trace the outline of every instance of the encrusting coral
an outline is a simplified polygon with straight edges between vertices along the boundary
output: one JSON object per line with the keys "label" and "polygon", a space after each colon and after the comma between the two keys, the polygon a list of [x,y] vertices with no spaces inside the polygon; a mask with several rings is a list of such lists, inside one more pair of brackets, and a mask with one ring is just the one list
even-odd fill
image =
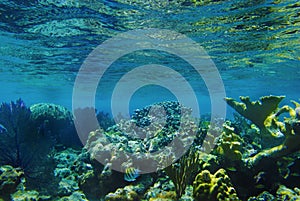
{"label": "encrusting coral", "polygon": [[21,179],[24,174],[24,172],[19,168],[13,168],[13,167],[9,165],[5,165],[0,167],[0,201],[1,199],[1,198],[6,199],[8,199],[11,193],[15,192],[17,188],[17,186],[21,183]]}
{"label": "encrusting coral", "polygon": [[227,125],[226,122],[223,126],[223,130],[221,134],[217,143],[217,145],[216,152],[220,155],[224,156],[224,158],[230,160],[230,161],[234,161],[241,160],[242,158],[243,144],[243,140],[240,136],[235,133],[234,132],[234,128],[229,125]]}
{"label": "encrusting coral", "polygon": [[127,187],[117,189],[114,193],[110,193],[107,195],[106,195],[104,200],[107,201],[136,201],[140,200],[138,193],[135,190],[133,186],[125,186]]}
{"label": "encrusting coral", "polygon": [[[293,106],[277,107],[283,96],[261,97],[261,102],[257,101],[251,102],[249,98],[241,98],[242,104],[230,99],[226,100],[246,118],[239,116],[241,120],[226,120],[224,124],[209,131],[210,123],[201,118],[201,122],[193,121],[190,110],[175,102],[165,102],[146,107],[135,111],[133,117],[129,120],[122,120],[116,125],[90,132],[86,145],[82,150],[55,145],[57,136],[51,134],[61,131],[54,117],[60,114],[65,114],[67,125],[72,125],[70,114],[66,110],[56,113],[58,108],[53,105],[40,105],[36,108],[37,116],[33,116],[32,112],[21,100],[0,106],[0,143],[4,146],[0,147],[1,170],[0,179],[0,200],[23,200],[27,199],[46,200],[133,200],[205,200],[209,201],[226,200],[272,200],[276,196],[280,199],[298,199],[299,189],[298,190],[300,159],[299,155],[300,143],[300,104],[292,100]],[[156,159],[162,166],[157,166],[157,172],[149,174],[140,173],[139,177],[134,181],[125,180],[124,173],[115,171],[113,167],[130,167],[140,160],[146,165],[153,165],[149,159]],[[38,148],[43,149],[35,159],[27,161],[36,165],[35,170],[43,174],[35,184],[31,185],[26,175],[33,176],[23,164]],[[169,149],[168,143],[175,141],[177,147],[185,148],[187,144],[191,146],[189,150],[183,157],[174,149]],[[160,158],[139,158],[137,157],[151,155],[162,148],[168,151],[163,153]],[[49,180],[46,188],[42,187],[40,178]],[[214,150],[208,154],[202,150]],[[27,148],[32,154],[26,155]],[[269,146],[259,146],[264,142]],[[45,169],[46,165],[50,167],[47,172]],[[51,163],[45,163],[50,157]],[[139,125],[134,130],[132,125]],[[54,124],[48,127],[53,119]],[[24,138],[29,136],[28,143]],[[97,160],[105,162],[101,165]],[[37,149],[32,143],[37,143]],[[12,177],[6,176],[10,172]],[[178,136],[183,137],[177,141]],[[169,163],[171,166],[163,166]],[[173,164],[175,157],[177,161]],[[43,147],[44,142],[47,146]]]}

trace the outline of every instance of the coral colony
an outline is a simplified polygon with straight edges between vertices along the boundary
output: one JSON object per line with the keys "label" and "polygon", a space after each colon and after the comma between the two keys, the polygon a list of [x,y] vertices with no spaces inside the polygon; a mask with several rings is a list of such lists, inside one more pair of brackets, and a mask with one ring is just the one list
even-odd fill
{"label": "coral colony", "polygon": [[[73,122],[75,117],[65,108],[58,105],[42,103],[27,107],[21,99],[10,103],[2,103],[0,107],[0,200],[104,200],[109,201],[166,200],[205,200],[209,201],[226,200],[246,200],[250,201],[265,200],[300,200],[299,184],[300,170],[300,104],[293,100],[291,105],[279,106],[285,96],[266,96],[257,101],[250,101],[250,97],[240,97],[241,103],[231,98],[225,98],[226,102],[237,112],[232,120],[226,119],[223,125],[210,129],[210,122],[204,118],[198,121],[191,115],[192,110],[176,102],[161,102],[135,111],[130,120],[120,120],[117,125],[106,113],[98,112],[97,118],[102,128],[91,125],[86,130],[86,142],[84,148],[78,141]],[[133,166],[141,159],[138,153],[145,153],[150,166],[153,160],[164,162],[168,160],[173,163],[166,167],[157,167],[156,172],[145,174]],[[171,148],[162,156],[151,158],[151,153],[155,152],[166,146],[180,135],[181,139],[179,143],[183,147],[191,142],[189,150],[182,156],[178,156],[176,152]],[[166,124],[160,129],[150,129],[146,136],[138,138],[134,135],[150,126],[159,127],[159,123],[151,123],[151,119],[165,115]],[[211,142],[206,137],[214,138],[213,132],[220,133],[214,140],[216,144],[209,154],[202,151],[204,147],[211,146]],[[90,111],[95,112],[94,108],[79,108],[76,114],[83,114]],[[125,168],[123,173],[110,168],[118,164]],[[164,108],[165,114],[159,114],[158,107]],[[132,130],[132,123],[138,125],[137,130]],[[196,134],[193,138],[188,133],[192,131]],[[126,160],[126,154],[131,154],[130,160]],[[182,125],[189,125],[189,129],[184,129]],[[149,110],[158,112],[155,116]],[[98,163],[105,160],[106,164]]]}

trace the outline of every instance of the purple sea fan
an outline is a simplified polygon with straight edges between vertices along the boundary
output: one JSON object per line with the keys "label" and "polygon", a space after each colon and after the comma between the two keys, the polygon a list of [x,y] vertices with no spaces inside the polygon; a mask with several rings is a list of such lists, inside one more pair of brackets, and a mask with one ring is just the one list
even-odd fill
{"label": "purple sea fan", "polygon": [[51,141],[49,142],[48,136],[42,136],[38,134],[37,129],[35,125],[31,119],[31,114],[30,109],[25,106],[24,102],[20,99],[18,99],[15,104],[14,102],[8,103],[2,103],[0,106],[0,122],[5,132],[0,133],[0,165],[10,165],[14,167],[20,167],[29,174],[34,171],[34,167],[41,163],[40,159],[46,155],[49,151],[51,145]]}

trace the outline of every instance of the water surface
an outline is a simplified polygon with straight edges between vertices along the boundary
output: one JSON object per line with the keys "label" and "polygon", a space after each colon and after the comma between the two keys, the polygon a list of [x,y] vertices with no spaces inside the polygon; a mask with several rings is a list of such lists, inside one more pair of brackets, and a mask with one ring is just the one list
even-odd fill
{"label": "water surface", "polygon": [[[299,98],[298,89],[300,85],[300,31],[300,3],[295,0],[282,1],[278,0],[234,1],[190,1],[186,0],[168,1],[142,1],[118,0],[114,1],[78,0],[29,0],[25,1],[11,0],[0,0],[0,79],[1,101],[10,101],[21,97],[28,105],[39,102],[50,102],[63,105],[71,109],[72,101],[72,91],[75,78],[82,63],[91,51],[107,39],[126,31],[145,28],[156,28],[173,30],[186,35],[201,45],[212,58],[220,73],[223,80],[227,96],[236,98],[241,95],[248,95],[254,99],[264,95],[287,95],[287,100]],[[109,111],[109,96],[112,84],[132,67],[151,62],[154,63],[165,62],[165,55],[152,53],[154,55],[144,57],[124,58],[118,64],[118,69],[107,74],[106,80],[96,97],[99,109]],[[179,66],[186,79],[192,83],[196,84],[196,93],[203,107],[202,111],[208,112],[209,98],[204,82],[193,73],[186,70],[185,65],[170,57],[167,63],[171,66]],[[130,107],[135,108],[147,105],[152,101],[168,100],[174,98],[169,92],[165,91],[156,99],[147,89],[138,91]]]}

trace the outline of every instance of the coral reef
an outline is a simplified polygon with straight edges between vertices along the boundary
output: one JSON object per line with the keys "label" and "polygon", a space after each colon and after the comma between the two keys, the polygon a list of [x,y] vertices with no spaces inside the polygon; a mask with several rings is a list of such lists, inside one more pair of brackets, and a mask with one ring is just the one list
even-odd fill
{"label": "coral reef", "polygon": [[226,125],[226,122],[223,126],[223,130],[221,134],[217,143],[217,147],[216,152],[221,155],[225,157],[228,160],[234,161],[241,160],[242,158],[243,148],[244,146],[243,145],[244,143],[242,138],[238,135],[234,133],[234,128],[229,125],[227,125],[228,123],[228,121]]}
{"label": "coral reef", "polygon": [[286,187],[287,186],[281,185],[280,185],[276,193],[277,195],[278,200],[300,200],[300,189],[296,187],[293,190]]}
{"label": "coral reef", "polygon": [[60,201],[88,201],[88,200],[84,194],[84,193],[80,191],[76,191],[71,194],[72,195],[62,197],[59,199],[57,200]]}
{"label": "coral reef", "polygon": [[[276,159],[293,153],[300,150],[300,119],[298,115],[298,109],[299,111],[298,103],[294,101],[295,108],[294,109],[289,106],[284,106],[277,111],[269,117],[265,123],[266,125],[270,125],[276,128],[276,132],[280,132],[285,136],[284,141],[280,145],[272,147],[272,148],[264,150],[252,157],[245,160],[251,165],[259,163],[262,160],[266,158],[272,158]],[[279,116],[284,113],[289,113],[290,117],[284,119],[284,123],[279,121]]]}
{"label": "coral reef", "polygon": [[[260,136],[264,136],[261,140],[261,142],[269,145],[260,147],[256,145],[255,139],[257,139],[258,132],[251,132],[252,126],[247,126],[249,131],[244,131],[244,136],[247,136],[247,150],[256,150],[251,153],[245,154],[246,150],[242,150],[242,158],[241,158],[235,162],[233,171],[229,172],[233,182],[237,187],[237,191],[242,195],[251,195],[263,192],[265,190],[272,190],[269,192],[274,193],[277,188],[279,183],[286,183],[293,184],[295,181],[293,174],[298,175],[294,168],[291,173],[291,167],[296,166],[297,156],[294,155],[300,148],[299,133],[299,117],[298,112],[299,104],[293,100],[294,108],[286,105],[281,107],[277,104],[282,100],[283,96],[273,97],[275,96],[261,97],[262,103],[257,102],[250,102],[248,98],[240,98],[245,103],[238,103],[232,99],[228,99],[230,105],[234,107],[240,114],[247,118],[258,126]],[[244,182],[249,184],[248,186],[244,186],[239,180],[238,178],[243,178]],[[227,165],[223,163],[223,166],[229,169]],[[276,143],[274,143],[274,138],[276,139]],[[267,133],[269,136],[265,137]]]}
{"label": "coral reef", "polygon": [[247,200],[250,201],[271,201],[275,200],[275,197],[273,195],[266,191],[263,192],[258,195],[259,196],[253,197],[251,197]]}
{"label": "coral reef", "polygon": [[19,168],[12,168],[14,167],[7,165],[5,165],[0,167],[0,200],[12,200],[16,201],[31,200],[50,200],[50,196],[42,195],[37,191],[35,190],[26,190],[25,185],[26,182],[24,176],[24,172]]}
{"label": "coral reef", "polygon": [[280,185],[276,192],[276,199],[273,195],[266,191],[262,192],[262,193],[255,197],[251,197],[247,200],[250,201],[258,201],[263,200],[263,201],[284,200],[300,200],[300,189],[296,187],[293,189],[287,188],[286,186],[282,185]]}
{"label": "coral reef", "polygon": [[0,199],[2,198],[6,200],[10,197],[10,194],[16,191],[17,187],[21,182],[21,179],[24,174],[24,172],[19,168],[12,168],[14,167],[7,165],[5,165],[0,167]]}
{"label": "coral reef", "polygon": [[[9,104],[3,103],[0,107],[0,141],[1,145],[0,190],[0,200],[124,200],[128,201],[133,200],[179,200],[183,201],[202,200],[246,200],[250,201],[269,200],[299,200],[300,151],[300,106],[298,102],[292,101],[293,106],[278,106],[283,96],[261,97],[261,102],[257,101],[251,102],[249,98],[242,98],[242,104],[231,99],[227,99],[231,105],[239,111],[244,117],[235,115],[234,120],[226,120],[222,126],[217,126],[212,129],[208,119],[203,119],[199,122],[191,116],[191,110],[175,102],[162,102],[135,111],[131,119],[121,119],[117,125],[112,125],[108,115],[101,113],[101,119],[108,128],[99,130],[97,126],[84,131],[88,138],[84,148],[73,147],[72,143],[58,147],[58,143],[63,143],[61,136],[71,136],[72,129],[63,130],[63,126],[72,127],[73,117],[65,108],[50,104],[37,104],[34,108],[34,116],[21,100]],[[133,168],[137,164],[144,164],[152,168],[155,160],[160,164],[157,168],[155,173],[147,174],[142,173],[135,181],[129,182],[124,179],[124,173],[116,171],[111,167]],[[183,156],[176,150],[167,146],[174,141],[181,151],[190,148]],[[167,149],[158,157],[149,156],[162,148]],[[91,114],[96,115],[95,109],[84,109]],[[209,154],[202,150],[213,150]],[[263,142],[269,146],[262,146]]]}
{"label": "coral reef", "polygon": [[159,194],[154,198],[150,198],[149,201],[169,201],[178,200],[178,198],[176,192],[172,191],[168,191],[168,192],[161,193]]}
{"label": "coral reef", "polygon": [[220,200],[240,200],[237,195],[235,190],[229,178],[224,169],[219,169],[215,174],[211,174],[208,170],[204,170],[197,175],[193,184],[194,191],[193,192],[193,197],[197,200],[217,201]]}
{"label": "coral reef", "polygon": [[240,99],[243,103],[240,103],[231,98],[225,98],[226,102],[232,107],[241,115],[253,122],[260,130],[262,135],[271,135],[275,136],[277,135],[273,132],[267,127],[266,128],[265,120],[277,109],[279,104],[285,96],[265,96],[260,98],[261,101],[259,101],[251,102],[249,97],[245,97],[241,96]]}
{"label": "coral reef", "polygon": [[[178,104],[177,102],[163,102],[150,107],[143,108],[142,110],[136,110],[131,120],[122,120],[116,125],[111,127],[106,131],[100,129],[90,133],[87,143],[85,147],[91,154],[92,158],[109,165],[118,167],[120,164],[124,164],[123,171],[128,167],[134,167],[135,163],[143,164],[147,161],[146,167],[137,167],[145,170],[145,173],[149,169],[164,167],[164,166],[173,162],[183,154],[181,150],[187,150],[195,138],[198,128],[195,120],[190,116],[191,110]],[[161,151],[162,146],[164,149],[161,154],[148,154]],[[167,146],[171,143],[176,143],[176,146]],[[167,118],[163,119],[164,115]],[[138,161],[144,161],[141,163]]]}
{"label": "coral reef", "polygon": [[54,170],[54,176],[58,179],[58,183],[56,193],[58,197],[66,197],[70,196],[76,192],[81,191],[86,199],[90,199],[92,200],[99,199],[105,195],[109,192],[116,190],[118,188],[126,186],[126,183],[123,179],[123,174],[114,171],[108,173],[104,166],[96,161],[90,159],[89,153],[85,150],[79,151],[75,149],[69,148],[68,149],[58,152],[54,155],[54,159],[56,164],[56,168]]}
{"label": "coral reef", "polygon": [[[51,164],[50,160],[47,156],[50,152],[53,146],[53,142],[50,136],[45,133],[39,133],[35,123],[32,119],[31,113],[30,109],[26,107],[24,102],[20,99],[15,102],[17,103],[11,102],[10,104],[6,103],[2,103],[0,107],[0,124],[4,126],[7,131],[0,135],[0,165],[10,165],[14,167],[19,167],[23,169],[26,177],[29,178],[37,177],[41,174],[46,174],[42,172],[49,172],[50,164]],[[45,163],[49,164],[44,166]]]}
{"label": "coral reef", "polygon": [[[80,151],[70,148],[59,152],[54,155],[54,159],[57,165],[54,171],[55,177],[59,179],[57,193],[59,197],[67,197],[72,195],[80,190],[83,192],[85,197],[99,198],[100,194],[104,192],[105,188],[100,189],[97,174],[101,174],[96,171],[100,171],[94,163],[92,166],[92,161],[89,160],[89,155],[84,151]],[[107,187],[108,189],[112,189],[108,186]],[[91,180],[92,177],[95,180]],[[93,194],[94,196],[89,195]]]}
{"label": "coral reef", "polygon": [[[277,158],[284,156],[299,150],[300,128],[300,120],[298,115],[299,105],[297,102],[293,101],[295,108],[291,108],[290,106],[284,106],[280,108],[277,106],[284,97],[285,96],[266,96],[261,98],[261,103],[257,101],[251,103],[249,97],[240,97],[243,103],[239,103],[230,98],[226,98],[227,103],[243,116],[248,119],[252,121],[259,129],[262,136],[265,136],[267,132],[270,136],[263,141],[270,140],[264,143],[273,144],[270,137],[274,137],[283,136],[284,140],[278,146],[274,146],[270,148],[264,150],[252,157],[245,159],[248,163],[252,165],[257,163],[263,159],[268,157]],[[289,118],[285,118],[283,123],[279,120],[279,116],[287,112],[290,116]]]}
{"label": "coral reef", "polygon": [[183,195],[187,185],[192,183],[191,178],[194,178],[198,172],[199,171],[199,167],[201,167],[200,162],[200,156],[201,156],[197,150],[191,149],[190,148],[189,152],[179,159],[179,161],[165,168],[164,170],[169,177],[172,181],[175,187],[176,196],[176,200],[177,200]]}
{"label": "coral reef", "polygon": [[56,144],[60,144],[70,147],[68,146],[80,147],[81,143],[76,133],[75,128],[73,122],[73,117],[72,113],[68,111],[65,107],[49,103],[39,103],[31,106],[30,108],[31,114],[31,118],[35,123],[39,129],[39,132],[46,133],[52,137]]}
{"label": "coral reef", "polygon": [[25,190],[18,190],[18,191],[14,193],[11,195],[11,199],[15,201],[25,201],[23,200],[33,201],[38,200],[43,201],[47,201],[51,199],[51,196],[40,195],[39,192],[38,192],[34,190],[29,191]]}
{"label": "coral reef", "polygon": [[133,187],[131,186],[126,186],[125,188],[121,188],[117,189],[114,193],[109,193],[109,194],[105,196],[105,201],[139,201],[140,199],[137,193]]}
{"label": "coral reef", "polygon": [[[78,190],[79,190],[78,181],[78,172],[71,170],[75,168],[74,167],[75,162],[78,158],[79,152],[69,148],[61,152],[57,153],[54,155],[54,159],[56,163],[57,164],[55,169],[54,170],[54,176],[60,179],[59,183],[58,192],[59,195],[69,195]],[[80,174],[84,174],[87,170],[88,169],[86,164],[86,168],[81,168],[86,171],[81,171]]]}

